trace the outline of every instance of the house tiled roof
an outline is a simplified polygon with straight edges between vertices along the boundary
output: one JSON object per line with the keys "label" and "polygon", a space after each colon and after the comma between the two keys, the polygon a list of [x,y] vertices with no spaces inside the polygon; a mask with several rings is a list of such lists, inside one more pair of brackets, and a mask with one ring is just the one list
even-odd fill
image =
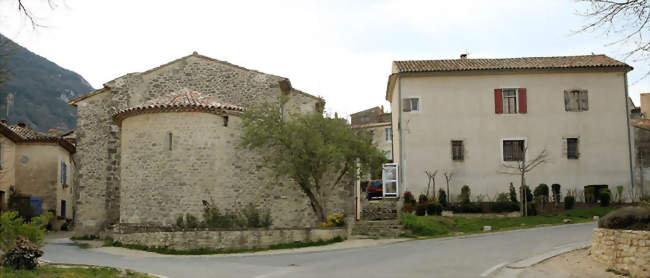
{"label": "house tiled roof", "polygon": [[630,119],[631,125],[635,127],[643,129],[650,130],[650,119],[640,118],[636,118],[638,119]]}
{"label": "house tiled roof", "polygon": [[57,136],[53,134],[48,134],[36,131],[28,128],[29,127],[18,125],[9,125],[4,122],[0,122],[0,133],[6,136],[13,141],[19,143],[58,143],[62,147],[69,151],[69,152],[74,153],[76,149],[74,142],[60,136]]}
{"label": "house tiled roof", "polygon": [[236,113],[240,113],[244,111],[242,107],[224,102],[217,98],[206,96],[198,92],[184,87],[183,89],[155,99],[148,101],[144,104],[124,109],[114,114],[113,119],[118,122],[129,116],[142,113],[165,112],[187,112],[191,111],[202,112],[206,112],[218,114],[226,111],[230,111]]}
{"label": "house tiled roof", "polygon": [[585,55],[583,56],[532,57],[512,58],[486,59],[462,59],[394,61],[394,73],[415,72],[444,72],[467,71],[502,70],[559,69],[600,68],[618,68],[631,71],[632,67],[624,63],[611,58],[605,55]]}

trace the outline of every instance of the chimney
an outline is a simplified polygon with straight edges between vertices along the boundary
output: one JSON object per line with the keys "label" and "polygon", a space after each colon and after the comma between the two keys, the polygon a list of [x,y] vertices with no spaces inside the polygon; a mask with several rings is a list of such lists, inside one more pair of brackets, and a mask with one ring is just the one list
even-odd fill
{"label": "chimney", "polygon": [[468,54],[466,53],[462,53],[464,54],[460,54],[460,59],[467,59]]}
{"label": "chimney", "polygon": [[22,122],[19,122],[17,125],[22,128],[26,128],[26,124]]}

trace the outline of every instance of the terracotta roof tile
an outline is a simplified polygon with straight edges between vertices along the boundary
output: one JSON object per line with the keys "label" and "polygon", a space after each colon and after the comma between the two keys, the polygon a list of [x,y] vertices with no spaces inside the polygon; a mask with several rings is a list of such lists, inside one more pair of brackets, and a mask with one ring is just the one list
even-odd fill
{"label": "terracotta roof tile", "polygon": [[460,59],[438,60],[424,60],[394,61],[394,73],[415,72],[443,72],[466,71],[499,70],[547,69],[567,69],[590,68],[619,68],[631,71],[632,67],[624,63],[611,58],[605,55],[585,55],[583,56],[534,57],[511,58],[489,59]]}
{"label": "terracotta roof tile", "polygon": [[16,125],[12,126],[5,123],[0,123],[0,132],[11,139],[16,142],[23,143],[57,143],[64,148],[73,154],[76,150],[75,143],[60,136],[52,135],[36,131],[23,126]]}
{"label": "terracotta roof tile", "polygon": [[151,112],[168,112],[195,111],[202,111],[215,113],[219,111],[226,111],[241,112],[245,110],[242,107],[224,102],[217,98],[204,95],[200,93],[184,87],[183,89],[155,99],[148,101],[143,104],[121,110],[113,115],[113,119],[118,122],[130,115]]}

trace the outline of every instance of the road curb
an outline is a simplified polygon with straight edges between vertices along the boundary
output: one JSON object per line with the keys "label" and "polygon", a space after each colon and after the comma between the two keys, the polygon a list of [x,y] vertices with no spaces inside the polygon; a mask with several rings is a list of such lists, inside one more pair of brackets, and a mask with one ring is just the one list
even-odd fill
{"label": "road curb", "polygon": [[492,270],[490,274],[495,274],[490,276],[491,277],[508,278],[513,277],[517,277],[526,269],[549,259],[566,253],[581,249],[587,248],[591,246],[591,242],[581,242],[579,243],[575,243],[559,246],[551,250],[544,253],[527,258],[518,260],[511,263],[503,264],[503,265]]}

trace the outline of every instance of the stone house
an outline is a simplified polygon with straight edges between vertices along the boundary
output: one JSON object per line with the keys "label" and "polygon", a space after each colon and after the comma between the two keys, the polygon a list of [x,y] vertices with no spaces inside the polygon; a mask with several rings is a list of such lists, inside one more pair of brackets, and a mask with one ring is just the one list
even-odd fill
{"label": "stone house", "polygon": [[[194,53],[141,73],[131,73],[108,82],[100,89],[70,101],[78,110],[76,135],[77,149],[75,156],[79,186],[75,192],[78,210],[75,220],[76,234],[99,234],[116,224],[131,225],[171,226],[178,216],[189,213],[200,218],[205,202],[216,205],[220,211],[235,212],[250,203],[270,211],[273,219],[273,227],[314,227],[317,219],[311,209],[307,198],[293,181],[278,178],[263,165],[258,152],[240,148],[240,115],[245,108],[266,103],[277,105],[285,114],[314,112],[323,103],[322,99],[292,88],[289,79],[252,70]],[[352,196],[352,184],[338,192],[332,192],[333,200],[327,207],[331,212],[344,210],[346,206],[353,206],[353,201],[342,201]],[[278,100],[283,94],[289,100],[281,107]]]}
{"label": "stone house", "polygon": [[386,158],[390,161],[392,161],[392,136],[391,117],[391,113],[384,112],[383,106],[378,106],[351,114],[351,125],[353,129],[363,129],[368,131],[372,136],[373,143],[382,151],[386,152]]}
{"label": "stone house", "polygon": [[9,125],[4,120],[0,125],[0,210],[6,210],[11,190],[24,196],[29,196],[32,208],[37,215],[50,211],[57,217],[55,228],[63,224],[64,220],[74,218],[74,205],[73,192],[75,185],[72,174],[76,170],[72,159],[75,149],[74,142],[61,135],[57,135],[54,131],[50,133],[42,133],[28,128],[25,124]]}
{"label": "stone house", "polygon": [[534,187],[541,183],[560,183],[565,190],[592,184],[607,184],[612,188],[618,185],[633,187],[632,150],[626,73],[633,67],[603,55],[490,59],[468,59],[464,54],[460,59],[408,61],[393,61],[385,98],[391,103],[394,155],[399,167],[400,193],[407,189],[417,195],[426,190],[425,170],[454,171],[451,196],[459,194],[461,185],[470,185],[473,195],[481,194],[493,196],[508,189],[509,181],[518,184],[520,177],[502,173],[505,165],[516,165],[519,161],[534,159],[543,149],[548,152],[547,162],[539,166],[526,176],[528,185]]}

